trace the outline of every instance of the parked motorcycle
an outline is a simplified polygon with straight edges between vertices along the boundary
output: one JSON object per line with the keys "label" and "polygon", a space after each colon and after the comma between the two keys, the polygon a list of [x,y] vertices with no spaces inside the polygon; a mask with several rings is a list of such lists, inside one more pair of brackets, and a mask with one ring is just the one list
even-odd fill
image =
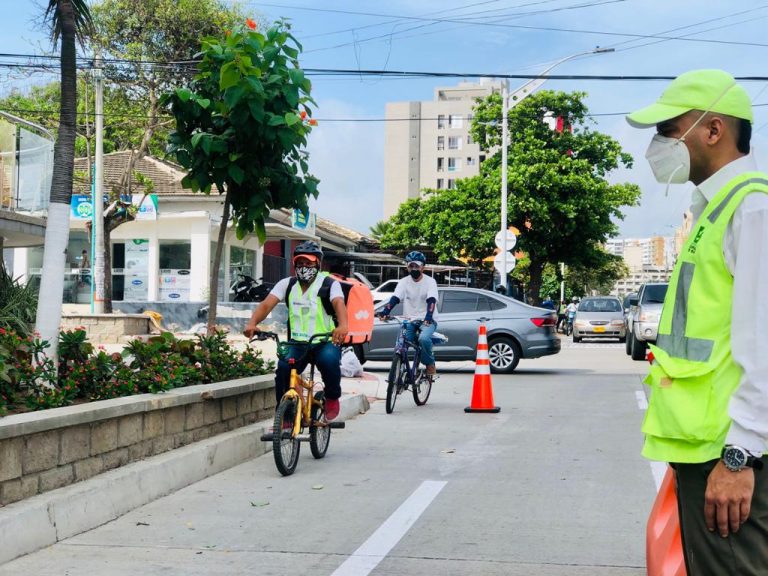
{"label": "parked motorcycle", "polygon": [[[260,302],[264,300],[271,291],[272,286],[263,282],[263,277],[261,283],[257,282],[254,278],[244,274],[238,273],[240,280],[233,283],[230,287],[230,292],[234,293],[233,301],[238,302]],[[205,305],[197,311],[198,318],[206,318],[208,314],[209,306]]]}
{"label": "parked motorcycle", "polygon": [[262,283],[257,282],[254,278],[243,274],[237,274],[242,279],[233,286],[235,302],[262,302],[270,292],[271,288],[264,283],[262,277]]}

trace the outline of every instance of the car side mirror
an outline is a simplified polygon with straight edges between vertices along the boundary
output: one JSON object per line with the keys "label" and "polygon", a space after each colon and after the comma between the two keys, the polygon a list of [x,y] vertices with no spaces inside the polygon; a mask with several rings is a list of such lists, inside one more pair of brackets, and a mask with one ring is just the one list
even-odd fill
{"label": "car side mirror", "polygon": [[630,306],[634,306],[638,305],[639,300],[638,297],[631,297],[629,300],[629,302]]}

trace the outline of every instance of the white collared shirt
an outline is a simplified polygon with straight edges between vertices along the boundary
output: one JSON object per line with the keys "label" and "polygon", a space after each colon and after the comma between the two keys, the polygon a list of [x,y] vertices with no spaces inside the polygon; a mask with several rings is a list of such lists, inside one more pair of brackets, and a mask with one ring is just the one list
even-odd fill
{"label": "white collared shirt", "polygon": [[[732,319],[732,356],[744,371],[740,384],[730,400],[729,415],[733,421],[725,443],[740,446],[755,454],[768,453],[768,349],[768,246],[768,194],[754,193],[746,196],[737,208],[727,228],[723,241],[723,251],[727,267],[734,277]],[[755,157],[751,154],[729,163],[693,190],[691,210],[695,224],[707,205],[729,180],[742,173],[757,170]]]}

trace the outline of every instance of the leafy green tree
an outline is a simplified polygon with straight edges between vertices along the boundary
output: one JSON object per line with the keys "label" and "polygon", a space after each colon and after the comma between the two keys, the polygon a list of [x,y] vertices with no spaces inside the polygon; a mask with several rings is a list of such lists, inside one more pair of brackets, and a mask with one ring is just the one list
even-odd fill
{"label": "leafy green tree", "polygon": [[51,26],[51,38],[54,45],[61,39],[61,58],[60,62],[61,90],[59,126],[54,147],[54,161],[44,248],[44,258],[36,320],[36,326],[42,338],[50,343],[54,359],[56,354],[63,296],[64,271],[69,231],[70,206],[73,182],[77,104],[76,42],[84,43],[92,28],[92,21],[86,0],[49,0],[44,16]]}
{"label": "leafy green tree", "polygon": [[[548,263],[563,262],[576,269],[587,269],[606,258],[600,244],[619,232],[614,220],[623,218],[622,207],[636,205],[641,194],[638,186],[631,184],[611,184],[605,179],[609,172],[622,166],[631,167],[632,159],[613,138],[590,129],[582,93],[541,91],[525,99],[509,112],[509,128],[511,136],[508,165],[508,201],[509,223],[521,231],[516,248],[530,257],[528,291],[536,300],[540,293],[544,266]],[[405,204],[391,220],[392,226],[382,238],[384,247],[398,247],[409,238],[431,246],[442,258],[464,256],[477,263],[494,252],[493,238],[500,227],[501,150],[497,151],[482,164],[480,176],[457,181],[455,190],[426,191],[425,196]],[[501,143],[501,127],[496,120],[501,117],[501,95],[495,94],[479,101],[475,108],[471,135],[487,149],[497,149]],[[562,117],[569,128],[560,133],[552,130],[545,122],[547,116]]]}
{"label": "leafy green tree", "polygon": [[[113,127],[126,126],[131,127],[130,140],[119,149],[134,151],[122,175],[119,186],[125,194],[129,194],[136,163],[147,153],[159,154],[164,151],[171,120],[161,118],[160,95],[190,81],[195,71],[191,64],[199,47],[201,37],[218,34],[245,18],[236,5],[226,5],[218,0],[103,0],[93,7],[93,17],[97,33],[94,42],[102,52],[106,62],[105,80],[115,93],[112,100],[116,104],[127,104],[122,113],[115,110]],[[179,63],[172,66],[164,63]]]}
{"label": "leafy green tree", "polygon": [[289,23],[278,22],[263,34],[257,31],[255,22],[248,20],[247,26],[228,31],[220,37],[210,37],[203,40],[199,72],[190,84],[165,95],[161,101],[169,106],[175,119],[175,130],[169,139],[169,150],[188,171],[181,183],[196,192],[210,193],[214,189],[225,196],[223,213],[210,283],[208,329],[213,330],[215,323],[219,263],[231,212],[238,238],[254,232],[262,242],[265,238],[265,221],[271,209],[290,208],[308,211],[308,198],[317,196],[318,179],[308,174],[307,137],[315,121],[311,119],[311,84],[298,64],[301,46],[291,33]]}

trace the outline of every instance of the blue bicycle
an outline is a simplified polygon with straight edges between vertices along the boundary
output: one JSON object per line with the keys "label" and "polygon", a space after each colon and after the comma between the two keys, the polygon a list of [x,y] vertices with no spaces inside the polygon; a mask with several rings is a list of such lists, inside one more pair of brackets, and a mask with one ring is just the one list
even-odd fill
{"label": "blue bicycle", "polygon": [[[396,341],[395,350],[388,377],[388,381],[386,401],[386,414],[392,414],[398,396],[404,391],[410,388],[417,406],[425,405],[431,392],[433,380],[431,376],[427,374],[424,366],[420,366],[421,354],[421,348],[418,337],[423,322],[419,320],[415,321],[404,319],[396,319],[402,324]],[[437,332],[432,335],[433,344],[440,344],[448,340]],[[415,327],[415,342],[409,340],[406,336],[409,324]],[[413,357],[412,363],[409,356]]]}

